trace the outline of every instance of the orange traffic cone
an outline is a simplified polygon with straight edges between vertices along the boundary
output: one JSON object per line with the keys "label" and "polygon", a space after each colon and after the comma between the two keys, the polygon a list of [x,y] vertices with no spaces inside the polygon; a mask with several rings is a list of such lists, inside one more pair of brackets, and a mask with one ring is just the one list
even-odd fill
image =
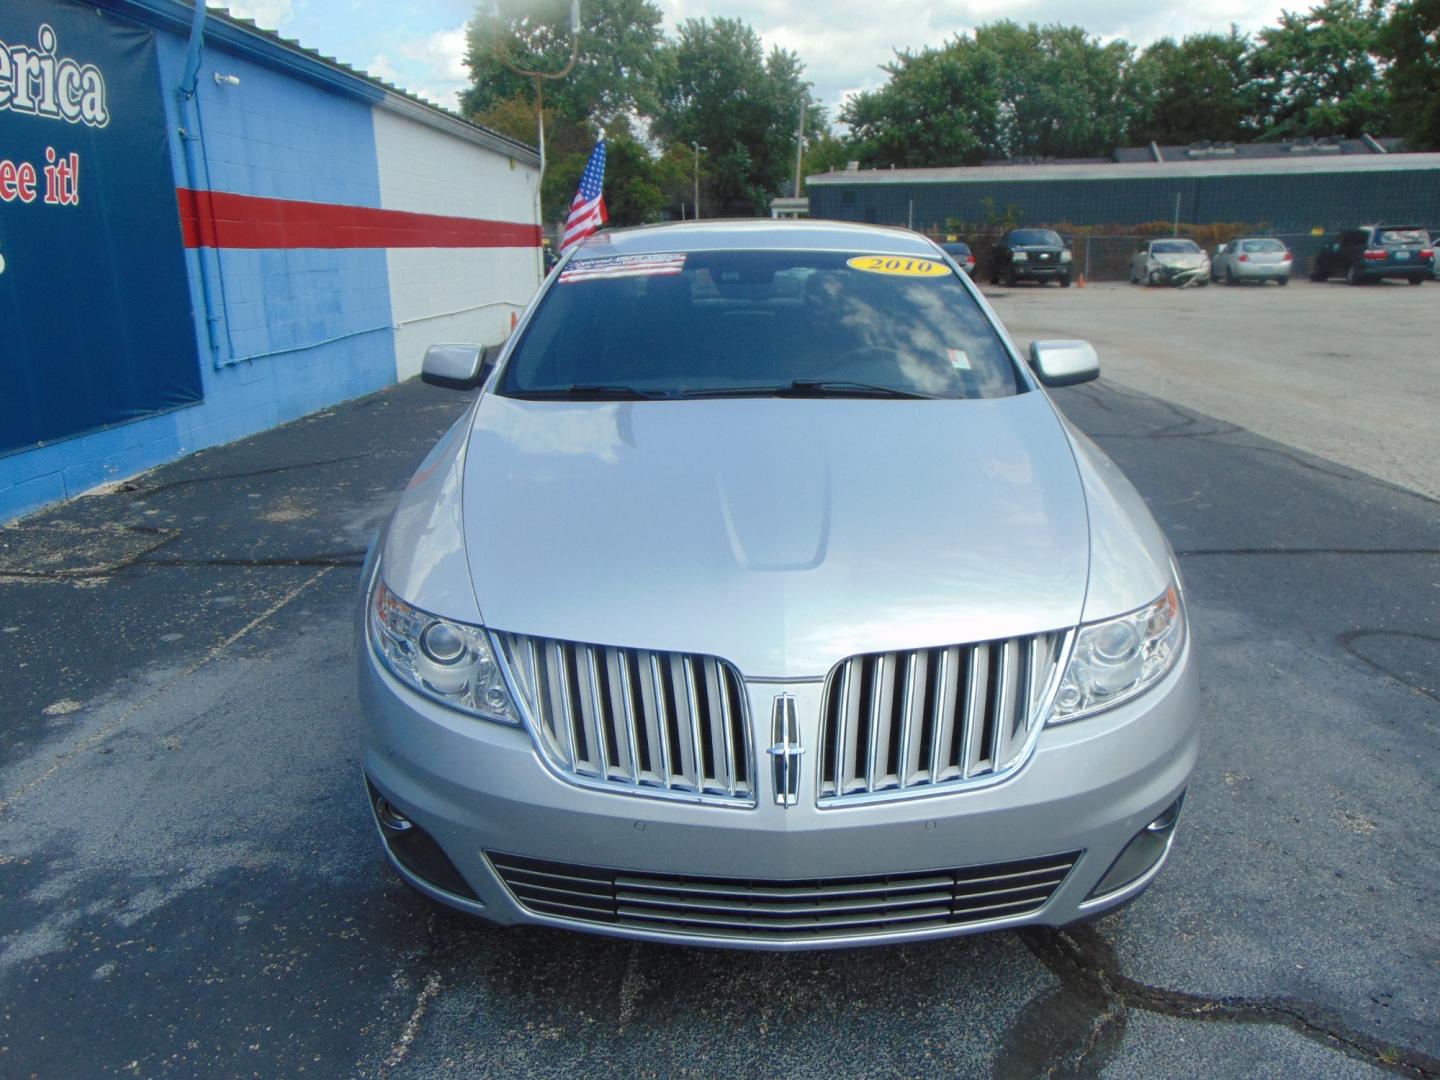
{"label": "orange traffic cone", "polygon": [[1083,273],[1079,275],[1077,283],[1077,287],[1082,289],[1086,287],[1086,277]]}

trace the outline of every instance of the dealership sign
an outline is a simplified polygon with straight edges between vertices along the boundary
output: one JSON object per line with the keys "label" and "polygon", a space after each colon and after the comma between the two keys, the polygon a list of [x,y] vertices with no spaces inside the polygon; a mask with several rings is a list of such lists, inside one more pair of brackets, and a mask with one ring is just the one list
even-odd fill
{"label": "dealership sign", "polygon": [[36,35],[37,48],[0,41],[0,110],[8,110],[104,128],[109,120],[103,74],[98,67],[58,55],[56,31],[49,24],[41,24]]}
{"label": "dealership sign", "polygon": [[0,1],[0,327],[6,328],[0,354],[0,455],[174,409],[201,399],[198,356],[166,125],[155,31],[73,0]]}

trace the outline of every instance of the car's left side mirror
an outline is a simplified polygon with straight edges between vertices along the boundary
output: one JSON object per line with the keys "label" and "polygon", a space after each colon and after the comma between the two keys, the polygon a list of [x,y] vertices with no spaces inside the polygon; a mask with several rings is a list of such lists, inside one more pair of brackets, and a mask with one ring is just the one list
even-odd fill
{"label": "car's left side mirror", "polygon": [[1081,340],[1033,341],[1030,347],[1030,365],[1043,385],[1050,387],[1071,386],[1098,378],[1100,372],[1098,356],[1094,348],[1089,342]]}
{"label": "car's left side mirror", "polygon": [[422,362],[421,377],[423,382],[449,389],[468,390],[478,387],[488,373],[488,347],[474,344],[436,344],[427,349]]}

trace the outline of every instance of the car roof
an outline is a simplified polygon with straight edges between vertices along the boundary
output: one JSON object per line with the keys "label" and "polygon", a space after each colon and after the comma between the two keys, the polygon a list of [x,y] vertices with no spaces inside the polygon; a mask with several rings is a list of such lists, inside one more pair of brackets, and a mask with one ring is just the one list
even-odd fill
{"label": "car roof", "polygon": [[906,229],[826,221],[763,219],[741,219],[670,223],[604,231],[591,235],[576,251],[575,258],[592,258],[636,254],[737,250],[811,250],[861,252],[903,255],[934,256],[937,246],[926,237]]}

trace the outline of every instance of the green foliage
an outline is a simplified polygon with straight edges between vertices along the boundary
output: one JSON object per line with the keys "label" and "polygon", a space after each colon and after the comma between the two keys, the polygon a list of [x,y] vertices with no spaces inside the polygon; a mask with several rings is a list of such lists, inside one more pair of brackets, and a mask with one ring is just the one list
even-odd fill
{"label": "green foliage", "polygon": [[1092,156],[1104,153],[1124,139],[1124,74],[1133,50],[1123,42],[1103,44],[1078,27],[1021,25],[1004,21],[980,27],[971,35],[961,34],[938,48],[901,53],[886,68],[891,77],[885,87],[853,97],[841,111],[841,120],[851,126],[861,160],[870,165],[914,166],[974,163],[984,159],[1023,156]]}
{"label": "green foliage", "polygon": [[1389,94],[1379,75],[1379,35],[1385,19],[1382,7],[1363,0],[1326,0],[1306,14],[1283,12],[1279,25],[1261,31],[1249,63],[1255,80],[1257,117],[1267,139],[1338,134],[1354,137],[1366,132],[1383,132],[1389,118]]}
{"label": "green foliage", "polygon": [[1165,37],[1145,49],[1126,72],[1126,95],[1131,116],[1128,133],[1130,143],[1187,144],[1202,140],[1242,140],[1251,134],[1252,95],[1249,71],[1250,41],[1233,26],[1228,35],[1208,33],[1189,36],[1178,43]]}
{"label": "green foliage", "polygon": [[[541,198],[546,221],[562,220],[593,144],[603,132],[610,141],[606,198],[616,225],[658,220],[693,202],[696,143],[706,213],[762,213],[793,176],[800,105],[806,103],[804,174],[841,170],[852,158],[869,167],[934,167],[1022,157],[1057,158],[1104,156],[1119,145],[1322,135],[1403,134],[1411,149],[1440,148],[1440,0],[1323,0],[1305,14],[1287,13],[1252,39],[1237,30],[1161,39],[1138,53],[1124,41],[1103,42],[1077,26],[994,22],[921,51],[896,53],[883,86],[851,97],[839,114],[849,134],[832,133],[795,52],[765,46],[749,24],[734,18],[688,19],[668,38],[656,0],[583,0],[578,59],[566,78],[540,81],[548,157]],[[473,83],[462,99],[467,116],[526,143],[535,142],[537,81],[513,68],[560,72],[570,60],[569,0],[489,0],[469,24],[467,59]],[[992,206],[975,228],[992,229],[1016,223]]]}
{"label": "green foliage", "polygon": [[[559,118],[575,123],[608,124],[627,113],[652,111],[655,66],[662,40],[662,10],[649,0],[583,0],[576,67],[564,79],[544,81],[543,97]],[[511,65],[530,71],[559,72],[571,56],[568,0],[497,0],[478,9],[467,28],[466,62],[473,82],[461,98],[462,112],[468,116],[478,115],[507,100],[523,96],[533,102],[534,80],[516,73]]]}
{"label": "green foliage", "polygon": [[1391,132],[1403,136],[1409,150],[1440,150],[1440,0],[1407,0],[1396,4],[1378,36],[1379,51],[1391,61],[1385,75],[1393,118]]}
{"label": "green foliage", "polygon": [[806,131],[816,135],[825,130],[824,114],[803,80],[803,64],[795,54],[775,47],[766,55],[759,37],[744,21],[722,18],[688,20],[680,25],[677,40],[664,51],[657,82],[659,105],[651,131],[665,143],[685,147],[697,143],[708,148],[700,157],[702,188],[723,212],[764,212],[770,195],[791,170],[802,102],[807,103]]}

